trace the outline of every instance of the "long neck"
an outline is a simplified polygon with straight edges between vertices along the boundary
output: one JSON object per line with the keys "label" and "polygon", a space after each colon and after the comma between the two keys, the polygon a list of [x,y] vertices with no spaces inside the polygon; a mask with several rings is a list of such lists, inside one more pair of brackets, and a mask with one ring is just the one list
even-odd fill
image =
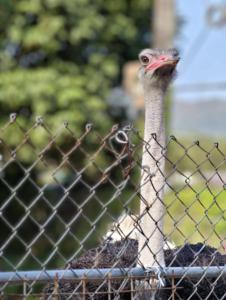
{"label": "long neck", "polygon": [[142,167],[143,167],[141,183],[141,194],[140,217],[140,229],[141,231],[139,239],[139,264],[145,267],[158,266],[164,266],[163,239],[162,228],[163,230],[163,217],[164,213],[163,196],[164,176],[163,175],[165,158],[161,155],[164,153],[165,141],[163,98],[164,96],[164,92],[157,88],[150,88],[145,90],[145,118],[144,141],[144,145],[142,161]]}
{"label": "long neck", "polygon": [[147,143],[151,138],[152,134],[156,134],[156,139],[161,143],[165,144],[165,137],[164,116],[164,108],[163,110],[164,104],[164,95],[165,93],[160,89],[156,87],[154,88],[149,87],[148,89],[145,89],[145,95],[144,93],[145,101],[145,122],[144,135],[144,139]]}

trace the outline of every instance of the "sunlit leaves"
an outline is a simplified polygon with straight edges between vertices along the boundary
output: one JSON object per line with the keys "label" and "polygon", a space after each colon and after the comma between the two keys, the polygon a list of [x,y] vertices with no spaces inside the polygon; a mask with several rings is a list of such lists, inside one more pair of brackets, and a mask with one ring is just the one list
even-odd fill
{"label": "sunlit leaves", "polygon": [[[14,111],[20,114],[25,126],[28,119],[40,114],[47,118],[50,126],[56,127],[62,122],[66,120],[70,121],[72,127],[79,133],[86,122],[93,122],[101,131],[110,126],[114,122],[113,115],[109,114],[107,98],[111,89],[116,85],[120,85],[122,65],[130,59],[135,59],[140,48],[146,46],[143,37],[145,32],[149,31],[150,0],[142,0],[140,5],[132,0],[120,1],[104,0],[37,0],[33,1],[27,0],[10,0],[0,4],[5,23],[0,23],[0,27],[2,34],[0,41],[0,86],[1,90],[0,97],[0,107],[2,114],[0,125],[4,122],[10,112]],[[42,135],[36,138],[41,143],[44,138]]]}

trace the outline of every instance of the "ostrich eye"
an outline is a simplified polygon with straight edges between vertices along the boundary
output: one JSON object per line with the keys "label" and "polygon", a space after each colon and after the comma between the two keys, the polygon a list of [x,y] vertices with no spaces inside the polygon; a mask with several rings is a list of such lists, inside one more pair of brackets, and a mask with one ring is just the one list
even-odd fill
{"label": "ostrich eye", "polygon": [[145,64],[149,63],[149,58],[146,56],[142,56],[141,59],[141,61]]}

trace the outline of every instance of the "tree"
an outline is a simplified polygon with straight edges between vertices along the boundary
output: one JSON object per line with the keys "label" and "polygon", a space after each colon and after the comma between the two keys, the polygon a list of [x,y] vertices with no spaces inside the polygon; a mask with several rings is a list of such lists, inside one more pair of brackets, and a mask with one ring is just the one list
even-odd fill
{"label": "tree", "polygon": [[[148,29],[149,29],[150,1],[146,0],[137,1],[133,0],[119,1],[105,0],[34,0],[10,0],[1,2],[2,22],[0,26],[2,34],[0,53],[1,64],[0,85],[1,90],[0,97],[0,108],[3,114],[0,120],[1,125],[8,116],[8,113],[14,111],[19,113],[24,124],[33,115],[43,115],[48,122],[50,126],[58,127],[61,121],[67,120],[79,135],[85,123],[93,122],[100,131],[105,127],[109,127],[113,120],[109,114],[106,101],[110,88],[119,83],[121,78],[121,67],[125,61],[136,58],[139,49],[149,44]],[[19,142],[13,136],[14,143]],[[43,137],[39,136],[40,142]]]}

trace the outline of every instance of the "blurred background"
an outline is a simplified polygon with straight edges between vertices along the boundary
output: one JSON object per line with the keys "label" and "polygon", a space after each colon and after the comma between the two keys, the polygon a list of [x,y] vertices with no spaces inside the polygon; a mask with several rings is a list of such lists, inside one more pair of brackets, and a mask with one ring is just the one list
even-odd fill
{"label": "blurred background", "polygon": [[[59,148],[65,153],[73,146],[75,136],[62,133],[44,155],[45,163],[39,162],[26,173],[51,137],[48,130],[36,130],[26,131],[34,124],[36,116],[42,116],[52,134],[66,121],[77,138],[82,134],[87,123],[93,123],[96,131],[101,135],[106,134],[114,123],[124,125],[132,122],[142,133],[144,104],[141,90],[137,80],[137,55],[142,48],[151,47],[167,48],[175,46],[180,50],[181,56],[177,78],[169,92],[166,103],[166,121],[168,134],[177,136],[181,144],[188,148],[194,140],[199,140],[203,148],[196,146],[189,148],[190,154],[198,160],[205,175],[216,172],[216,166],[221,165],[219,172],[222,178],[226,178],[225,166],[221,164],[225,155],[215,155],[213,148],[214,142],[219,142],[222,152],[226,147],[225,135],[226,121],[226,57],[226,1],[137,0],[0,0],[0,124],[3,143],[0,146],[2,168],[0,178],[2,212],[1,223],[1,246],[12,233],[19,217],[21,221],[26,210],[21,203],[28,205],[37,199],[41,189],[44,196],[32,205],[32,219],[24,218],[17,235],[27,239],[24,245],[20,239],[14,239],[5,246],[2,267],[8,269],[15,265],[21,268],[35,268],[45,261],[49,267],[61,266],[76,250],[80,251],[79,244],[91,227],[83,217],[74,223],[72,229],[78,239],[72,246],[70,235],[58,243],[58,251],[52,255],[53,245],[63,233],[68,222],[78,209],[72,202],[80,203],[87,193],[87,189],[81,184],[71,191],[70,198],[58,207],[59,220],[48,225],[48,235],[52,240],[42,236],[32,243],[32,255],[25,257],[21,264],[21,256],[34,235],[39,233],[40,227],[36,224],[43,224],[51,209],[46,203],[46,199],[51,203],[55,203],[62,198],[63,187],[70,185],[75,178],[73,169],[65,163],[55,172],[62,160]],[[218,197],[220,204],[212,206],[211,215],[216,218],[215,233],[210,236],[209,243],[218,247],[224,238],[225,223],[216,221],[226,208],[224,188],[218,175],[213,179],[211,191],[205,182],[194,173],[197,168],[188,158],[180,159],[178,170],[189,175],[193,173],[194,191],[189,186],[180,190],[180,196],[186,204],[193,203],[196,196],[194,190],[197,190],[204,206],[192,205],[191,212],[197,222],[205,209]],[[182,225],[185,236],[189,236],[189,241],[196,242],[210,231],[207,223],[202,223],[202,235],[188,217]],[[96,245],[106,230],[108,221],[107,217],[97,225],[99,232],[94,232],[90,238],[84,240],[83,246],[90,247]],[[114,218],[119,216],[132,190],[129,185],[123,202],[114,202],[109,209]],[[80,170],[87,162],[87,158],[82,151],[70,158],[70,163]],[[175,143],[169,146],[169,156],[173,162],[185,154],[183,149]],[[167,219],[166,226],[171,239],[177,244],[184,243],[184,237],[177,232],[170,233],[173,223],[172,219]],[[98,171],[94,168],[88,168],[83,176],[91,186],[95,181]],[[115,189],[106,185],[99,192],[99,197],[106,202]],[[104,153],[98,157],[98,163],[104,168],[112,161],[108,154]],[[93,204],[85,208],[85,215],[94,220],[97,216],[101,206],[94,213]],[[4,127],[13,111],[17,114],[18,125]],[[182,213],[184,206],[179,202],[170,208],[173,215]],[[97,145],[91,137],[84,145],[86,151],[93,151]],[[139,200],[135,197],[130,204],[131,211],[137,212]],[[207,153],[214,156],[213,165],[203,163]],[[170,190],[166,196],[166,203],[171,203],[176,196]],[[176,187],[185,183],[176,177],[173,180]],[[17,192],[17,197],[8,201],[14,188]],[[12,149],[16,150],[16,161],[11,160]],[[134,172],[134,180],[138,182],[139,174]],[[21,142],[27,133],[26,144]],[[29,178],[21,182],[27,173]],[[112,176],[118,180],[116,172]]]}
{"label": "blurred background", "polygon": [[224,68],[226,17],[225,1],[194,1],[187,3],[181,0],[157,1],[140,0],[139,6],[135,1],[101,1],[77,0],[73,1],[49,0],[25,1],[1,0],[0,5],[1,47],[0,51],[1,67],[1,93],[0,97],[1,113],[1,125],[7,120],[10,112],[16,112],[24,121],[38,115],[44,115],[50,126],[66,120],[79,132],[86,122],[93,122],[100,131],[114,123],[131,121],[136,122],[143,110],[142,94],[136,82],[137,66],[137,55],[142,48],[151,46],[167,48],[174,45],[181,51],[181,61],[179,67],[179,75],[174,84],[171,97],[174,101],[169,105],[167,113],[169,115],[168,132],[189,136],[202,135],[219,138],[224,136],[225,121],[225,88],[226,74]]}

